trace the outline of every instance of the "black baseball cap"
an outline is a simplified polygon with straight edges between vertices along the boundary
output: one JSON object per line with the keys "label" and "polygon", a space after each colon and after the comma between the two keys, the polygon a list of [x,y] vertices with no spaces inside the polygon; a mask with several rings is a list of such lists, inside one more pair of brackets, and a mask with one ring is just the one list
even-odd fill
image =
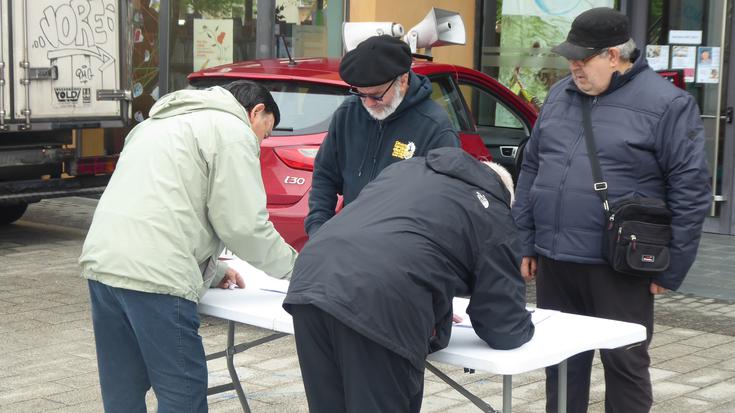
{"label": "black baseball cap", "polygon": [[409,71],[412,63],[412,56],[410,48],[407,43],[397,38],[387,35],[373,36],[360,43],[357,47],[346,54],[341,61],[339,70],[340,76],[348,85],[359,87],[369,87],[381,85],[390,82],[398,76]]}
{"label": "black baseball cap", "polygon": [[629,21],[626,15],[610,8],[601,7],[587,10],[576,17],[567,36],[566,41],[554,47],[552,51],[570,60],[582,60],[599,53],[606,48],[623,44],[631,38]]}

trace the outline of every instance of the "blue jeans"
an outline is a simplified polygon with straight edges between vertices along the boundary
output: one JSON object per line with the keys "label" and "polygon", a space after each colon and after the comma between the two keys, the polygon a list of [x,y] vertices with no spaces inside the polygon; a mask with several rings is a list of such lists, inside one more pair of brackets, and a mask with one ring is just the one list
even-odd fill
{"label": "blue jeans", "polygon": [[89,279],[93,327],[95,335],[99,374],[105,413],[129,413],[146,412],[145,395],[152,385],[158,401],[158,413],[207,412],[207,366],[201,338],[198,333],[200,322],[197,310],[197,304],[189,300],[169,295],[147,293],[111,287]]}

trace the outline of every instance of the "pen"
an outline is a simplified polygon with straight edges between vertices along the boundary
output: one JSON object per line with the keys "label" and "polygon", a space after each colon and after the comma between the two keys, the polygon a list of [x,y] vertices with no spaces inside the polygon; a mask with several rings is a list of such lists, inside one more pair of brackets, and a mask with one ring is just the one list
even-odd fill
{"label": "pen", "polygon": [[286,292],[285,291],[281,291],[273,289],[270,289],[260,288],[261,291],[263,291],[277,293],[282,294],[286,294]]}

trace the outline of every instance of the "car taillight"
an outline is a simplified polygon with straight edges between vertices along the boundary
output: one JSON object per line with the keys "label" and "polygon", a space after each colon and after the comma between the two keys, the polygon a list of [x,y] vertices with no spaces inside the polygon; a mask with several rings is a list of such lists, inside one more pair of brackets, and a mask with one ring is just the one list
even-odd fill
{"label": "car taillight", "polygon": [[284,147],[274,148],[274,152],[282,162],[291,168],[303,170],[312,171],[314,167],[314,161],[319,148],[318,146],[302,146],[298,147]]}
{"label": "car taillight", "polygon": [[77,159],[76,168],[73,174],[78,176],[81,175],[87,175],[110,174],[114,172],[118,158],[117,154],[110,156],[86,157]]}

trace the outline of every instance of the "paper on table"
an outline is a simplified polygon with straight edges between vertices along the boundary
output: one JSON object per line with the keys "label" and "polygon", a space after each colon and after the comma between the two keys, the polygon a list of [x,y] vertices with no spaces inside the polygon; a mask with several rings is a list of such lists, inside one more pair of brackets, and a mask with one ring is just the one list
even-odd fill
{"label": "paper on table", "polygon": [[[559,312],[555,310],[548,310],[544,309],[538,310],[536,308],[528,307],[526,309],[532,313],[532,321],[534,325],[538,325],[538,324],[552,316],[555,313]],[[454,326],[469,328],[472,328],[471,322],[469,317],[466,313],[463,312],[459,313],[454,313],[462,317],[462,321],[459,323],[454,323]]]}
{"label": "paper on table", "polygon": [[220,257],[232,268],[239,272],[245,281],[246,289],[258,289],[271,292],[285,294],[288,289],[289,281],[275,278],[256,268],[245,261],[238,258],[226,250]]}

